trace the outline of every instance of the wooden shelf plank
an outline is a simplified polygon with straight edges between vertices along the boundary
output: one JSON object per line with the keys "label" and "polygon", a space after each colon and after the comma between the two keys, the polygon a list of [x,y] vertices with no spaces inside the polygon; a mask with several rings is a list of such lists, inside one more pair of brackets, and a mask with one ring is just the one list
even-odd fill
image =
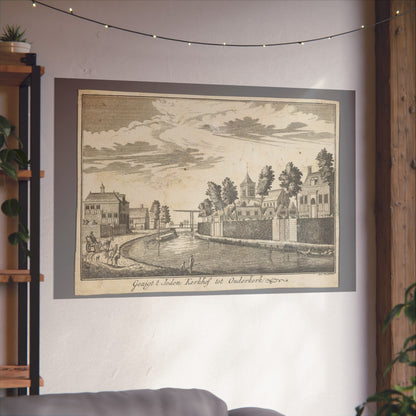
{"label": "wooden shelf plank", "polygon": [[[31,381],[29,375],[29,366],[0,366],[0,389],[9,388],[27,388],[31,386]],[[39,385],[41,386],[45,385],[43,379],[40,377],[39,381]]]}
{"label": "wooden shelf plank", "polygon": [[26,58],[26,53],[16,52],[2,52],[0,55],[0,65],[6,65],[27,66],[22,62],[22,58]]}
{"label": "wooden shelf plank", "polygon": [[[20,86],[24,81],[31,73],[31,67],[21,67],[6,65],[0,65],[0,84],[4,86]],[[41,76],[44,72],[44,67],[41,67]]]}
{"label": "wooden shelf plank", "polygon": [[[28,170],[19,170],[18,173],[18,179],[23,181],[28,180],[32,177],[32,171]],[[42,169],[40,172],[40,177],[44,179],[45,173]],[[4,175],[4,171],[0,171],[0,177]]]}
{"label": "wooden shelf plank", "polygon": [[[4,270],[0,270],[0,283],[6,283],[11,281],[17,283],[28,282],[32,281],[31,280],[30,270],[7,269],[2,269]],[[40,273],[40,281],[44,281],[44,275]]]}
{"label": "wooden shelf plank", "polygon": [[[32,67],[25,64],[20,60],[27,55],[24,53],[13,53],[3,52],[0,57],[0,84],[6,86],[18,86],[30,75],[32,71]],[[41,67],[41,75],[45,74],[44,73],[44,67]]]}

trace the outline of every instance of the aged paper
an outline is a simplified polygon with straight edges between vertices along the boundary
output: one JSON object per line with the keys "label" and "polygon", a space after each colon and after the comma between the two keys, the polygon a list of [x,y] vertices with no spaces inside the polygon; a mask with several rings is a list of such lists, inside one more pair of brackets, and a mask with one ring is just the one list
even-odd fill
{"label": "aged paper", "polygon": [[173,293],[218,292],[290,288],[338,288],[339,206],[338,184],[339,136],[339,103],[335,101],[305,99],[176,95],[87,90],[80,90],[78,100],[78,176],[75,290],[77,295],[138,293]]}

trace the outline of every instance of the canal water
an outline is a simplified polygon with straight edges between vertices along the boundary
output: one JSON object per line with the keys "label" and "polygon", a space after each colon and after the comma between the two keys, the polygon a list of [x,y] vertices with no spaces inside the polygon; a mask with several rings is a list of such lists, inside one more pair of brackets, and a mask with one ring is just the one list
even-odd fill
{"label": "canal water", "polygon": [[167,241],[156,241],[152,238],[145,238],[133,241],[123,246],[123,255],[137,261],[158,266],[176,271],[180,274],[181,269],[185,268],[185,273],[189,273],[189,263],[192,254],[193,260],[192,274],[211,274],[215,275],[228,274],[300,273],[333,272],[335,265],[334,256],[310,257],[294,251],[273,250],[266,248],[248,247],[208,241],[193,236],[189,231],[185,233],[179,233],[177,238]]}

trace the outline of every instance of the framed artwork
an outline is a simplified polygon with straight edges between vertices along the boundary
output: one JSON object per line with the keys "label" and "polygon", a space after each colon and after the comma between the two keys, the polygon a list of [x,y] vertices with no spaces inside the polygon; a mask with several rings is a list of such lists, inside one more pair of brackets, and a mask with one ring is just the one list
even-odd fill
{"label": "framed artwork", "polygon": [[354,93],[349,91],[308,90],[226,86],[56,79],[55,88],[55,166],[64,167],[65,176],[55,175],[55,276],[61,276],[55,286],[55,297],[208,294],[355,290]]}

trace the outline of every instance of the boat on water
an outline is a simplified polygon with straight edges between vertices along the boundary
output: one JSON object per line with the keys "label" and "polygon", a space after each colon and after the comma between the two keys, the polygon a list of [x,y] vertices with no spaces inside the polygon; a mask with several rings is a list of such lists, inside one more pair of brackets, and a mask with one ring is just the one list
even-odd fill
{"label": "boat on water", "polygon": [[316,250],[309,248],[311,249],[306,250],[302,250],[298,249],[297,252],[302,255],[309,257],[329,257],[334,255],[334,251],[333,249],[321,250]]}

